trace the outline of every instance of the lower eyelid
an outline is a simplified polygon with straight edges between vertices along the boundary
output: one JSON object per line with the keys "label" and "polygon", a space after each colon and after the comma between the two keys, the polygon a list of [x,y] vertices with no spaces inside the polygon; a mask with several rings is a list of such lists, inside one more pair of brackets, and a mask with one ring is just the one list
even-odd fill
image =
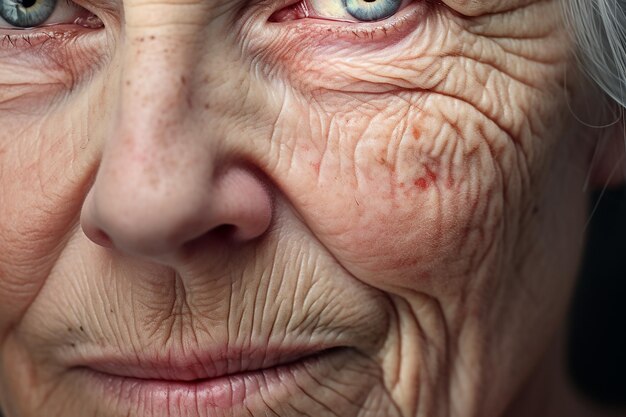
{"label": "lower eyelid", "polygon": [[[32,84],[31,95],[38,97],[50,96],[51,92],[58,91],[68,91],[73,88],[75,84],[92,78],[94,73],[105,63],[107,56],[101,51],[106,51],[107,33],[103,30],[77,29],[75,26],[71,28],[55,28],[55,31],[42,30],[20,35],[4,33],[0,30],[0,72],[1,82],[11,86],[10,80],[17,77],[3,74],[11,74],[11,68],[27,68],[31,70],[23,85],[28,86]],[[46,85],[55,86],[44,91],[37,88],[37,83],[41,83],[47,79]]]}

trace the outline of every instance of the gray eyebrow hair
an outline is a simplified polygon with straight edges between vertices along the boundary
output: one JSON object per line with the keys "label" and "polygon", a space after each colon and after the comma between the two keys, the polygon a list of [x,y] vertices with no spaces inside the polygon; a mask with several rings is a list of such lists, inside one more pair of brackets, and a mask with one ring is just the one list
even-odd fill
{"label": "gray eyebrow hair", "polygon": [[626,0],[562,0],[562,4],[566,21],[578,46],[579,57],[585,71],[591,78],[604,92],[610,98],[621,107],[622,113],[626,108]]}

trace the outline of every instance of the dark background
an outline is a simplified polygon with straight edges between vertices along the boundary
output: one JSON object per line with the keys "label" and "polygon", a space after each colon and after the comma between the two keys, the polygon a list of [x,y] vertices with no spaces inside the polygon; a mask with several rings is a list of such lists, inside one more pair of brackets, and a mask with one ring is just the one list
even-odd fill
{"label": "dark background", "polygon": [[569,361],[571,374],[578,388],[592,400],[616,407],[626,407],[626,188],[622,187],[595,194],[591,203],[592,209],[597,203],[597,209],[592,217],[588,232],[589,236],[584,263],[574,299],[570,322],[570,352]]}

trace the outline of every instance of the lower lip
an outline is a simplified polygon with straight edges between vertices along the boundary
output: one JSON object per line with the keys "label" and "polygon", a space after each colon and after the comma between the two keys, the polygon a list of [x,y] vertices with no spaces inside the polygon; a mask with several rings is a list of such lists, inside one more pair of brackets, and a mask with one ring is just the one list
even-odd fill
{"label": "lower lip", "polygon": [[[222,410],[244,405],[249,409],[252,401],[260,391],[268,393],[279,402],[284,393],[286,403],[289,399],[290,391],[286,385],[300,374],[307,372],[306,368],[318,362],[324,362],[334,356],[344,354],[346,349],[339,348],[325,351],[292,363],[255,371],[239,373],[206,380],[190,381],[175,381],[142,379],[101,373],[88,368],[78,368],[90,380],[87,387],[94,387],[109,399],[125,408],[141,411],[139,415],[156,415],[167,410],[166,415],[171,416],[177,415],[194,416],[201,410]],[[103,395],[98,395],[99,401],[103,399]]]}

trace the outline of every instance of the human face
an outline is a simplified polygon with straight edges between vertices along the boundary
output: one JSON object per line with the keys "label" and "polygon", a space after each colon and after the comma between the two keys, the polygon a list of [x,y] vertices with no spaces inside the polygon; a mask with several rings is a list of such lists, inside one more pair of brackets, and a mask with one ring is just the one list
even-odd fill
{"label": "human face", "polygon": [[555,0],[405,1],[385,21],[364,23],[333,14],[342,2],[315,0],[313,14],[282,0],[134,0],[112,1],[80,0],[79,5],[98,16],[103,25],[79,8],[88,25],[62,24],[46,27],[28,41],[19,37],[32,32],[12,31],[0,44],[0,403],[8,417],[160,416],[342,416],[346,417],[497,416],[518,392],[562,320],[579,257],[585,213],[586,145],[575,136],[567,93],[575,96],[569,44]]}

